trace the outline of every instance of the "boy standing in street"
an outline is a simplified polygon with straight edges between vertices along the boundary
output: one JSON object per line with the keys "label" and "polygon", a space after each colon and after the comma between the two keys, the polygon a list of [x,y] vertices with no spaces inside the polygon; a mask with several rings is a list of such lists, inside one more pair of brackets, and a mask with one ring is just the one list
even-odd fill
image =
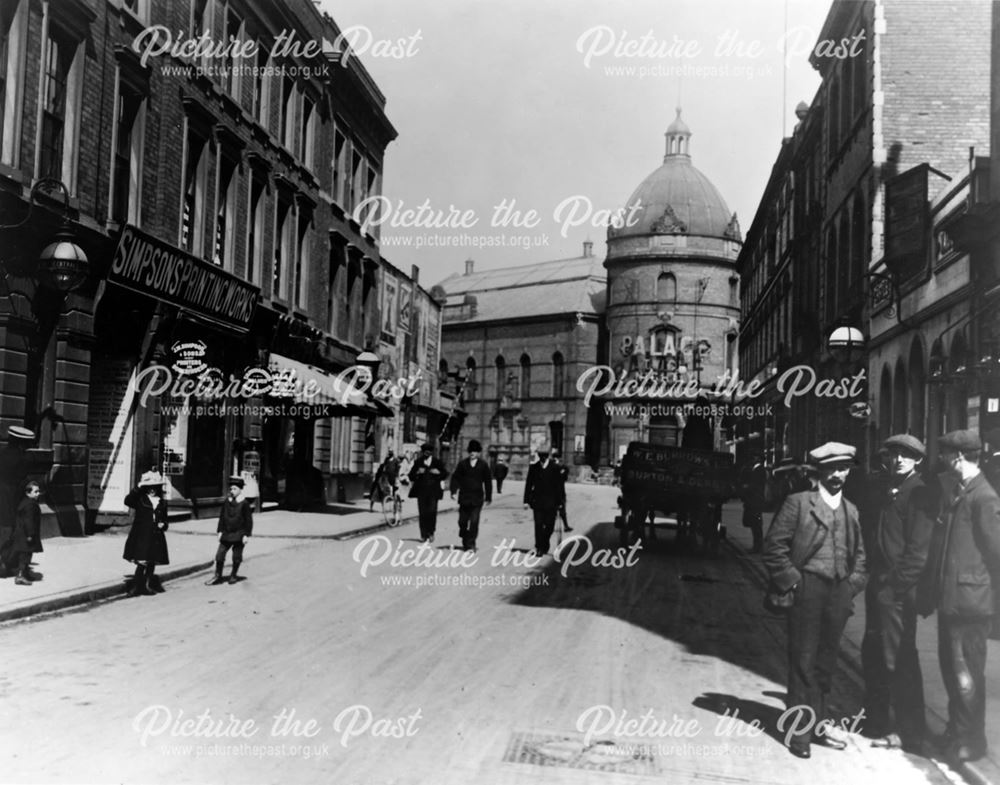
{"label": "boy standing in street", "polygon": [[224,582],[222,574],[227,551],[232,547],[232,570],[227,582],[232,585],[239,581],[238,572],[243,556],[243,551],[246,541],[252,535],[253,521],[250,503],[241,497],[244,484],[243,478],[234,476],[229,480],[229,493],[221,508],[217,530],[219,543],[215,559],[215,574],[205,585],[218,585]]}

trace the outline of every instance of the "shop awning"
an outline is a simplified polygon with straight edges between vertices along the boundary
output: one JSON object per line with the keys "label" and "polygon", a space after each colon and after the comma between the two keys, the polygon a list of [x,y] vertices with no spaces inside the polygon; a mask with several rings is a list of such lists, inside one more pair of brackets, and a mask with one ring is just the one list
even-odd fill
{"label": "shop awning", "polygon": [[374,409],[365,393],[351,389],[349,385],[339,381],[337,377],[310,365],[271,352],[269,359],[269,371],[279,377],[272,382],[277,389],[272,390],[272,397],[284,397],[298,404],[327,404],[343,410],[343,413],[371,413]]}

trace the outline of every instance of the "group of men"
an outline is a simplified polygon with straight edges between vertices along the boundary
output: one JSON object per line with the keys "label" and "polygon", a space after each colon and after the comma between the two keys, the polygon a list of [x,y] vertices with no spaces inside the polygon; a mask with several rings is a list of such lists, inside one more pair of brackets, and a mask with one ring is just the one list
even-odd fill
{"label": "group of men", "polygon": [[[865,633],[861,655],[866,679],[865,730],[877,746],[921,753],[927,749],[923,684],[916,646],[917,616],[938,613],[938,656],[948,700],[948,723],[944,735],[933,742],[953,762],[973,761],[985,755],[985,658],[1000,577],[1000,499],[980,469],[982,444],[976,431],[964,430],[944,434],[937,445],[944,472],[933,478],[920,474],[927,448],[913,435],[898,434],[886,439],[881,453],[885,472],[873,478],[859,500],[860,508],[844,496],[845,483],[857,460],[855,447],[831,441],[809,452],[809,464],[815,483],[811,489],[789,494],[776,514],[763,544],[763,561],[770,575],[769,592],[791,596],[788,612],[788,707],[807,706],[823,721],[842,635],[856,595],[865,589]],[[796,757],[810,758],[810,744],[845,749],[847,740],[837,728],[826,722],[789,736],[788,747]]]}
{"label": "group of men", "polygon": [[[534,511],[535,554],[540,556],[548,553],[557,515],[561,517],[565,531],[572,531],[567,522],[565,485],[570,470],[560,462],[558,450],[551,450],[547,444],[536,448],[536,458],[529,467],[524,490],[524,506]],[[449,487],[452,500],[457,499],[459,535],[464,550],[476,550],[482,507],[492,502],[494,479],[499,493],[507,473],[507,465],[498,461],[499,470],[495,478],[487,461],[483,460],[481,443],[474,439],[469,442],[466,457],[460,461],[450,476]],[[444,494],[443,484],[449,474],[442,461],[434,455],[434,445],[426,443],[405,474],[410,486],[409,497],[417,500],[421,543],[434,543],[438,505]],[[385,477],[394,487],[398,478],[404,475],[390,450],[377,472],[377,478]]]}

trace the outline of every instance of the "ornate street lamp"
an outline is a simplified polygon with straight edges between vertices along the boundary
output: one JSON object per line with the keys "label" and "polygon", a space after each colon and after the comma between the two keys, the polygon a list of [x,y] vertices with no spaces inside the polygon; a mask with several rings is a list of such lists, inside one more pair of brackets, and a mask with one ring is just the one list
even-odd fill
{"label": "ornate street lamp", "polygon": [[830,334],[827,340],[827,347],[834,359],[841,363],[856,363],[864,357],[865,339],[860,329],[852,326],[842,325],[834,329]]}
{"label": "ornate street lamp", "polygon": [[41,284],[65,294],[79,288],[86,280],[89,273],[89,263],[85,251],[76,243],[69,217],[69,191],[62,182],[53,178],[42,178],[35,183],[30,191],[28,212],[22,220],[14,224],[2,225],[0,229],[9,230],[22,227],[31,219],[36,203],[36,196],[41,192],[59,191],[62,197],[62,224],[56,235],[55,240],[43,249],[38,259],[36,277]]}

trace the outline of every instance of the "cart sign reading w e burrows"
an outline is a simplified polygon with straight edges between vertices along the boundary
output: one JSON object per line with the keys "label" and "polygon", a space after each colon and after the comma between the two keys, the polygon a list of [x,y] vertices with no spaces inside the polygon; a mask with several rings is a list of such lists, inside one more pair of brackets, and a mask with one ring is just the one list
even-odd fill
{"label": "cart sign reading w e burrows", "polygon": [[248,332],[255,309],[260,289],[224,270],[128,225],[123,231],[114,255],[107,279],[116,284],[188,310],[241,332]]}

